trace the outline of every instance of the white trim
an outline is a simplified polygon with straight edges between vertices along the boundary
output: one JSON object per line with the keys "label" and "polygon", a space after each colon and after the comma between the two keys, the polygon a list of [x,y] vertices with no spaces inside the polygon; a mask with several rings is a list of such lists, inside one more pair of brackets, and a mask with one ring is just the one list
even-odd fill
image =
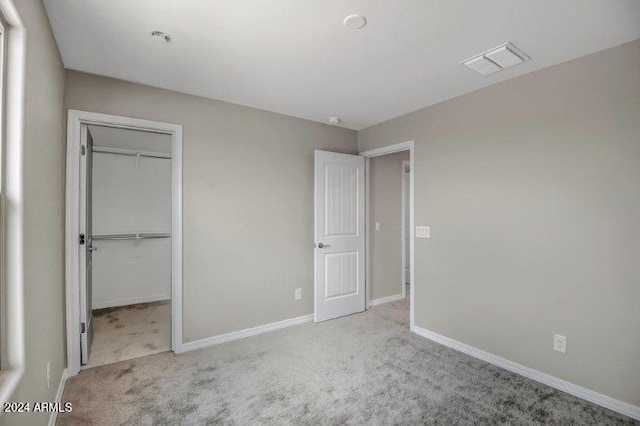
{"label": "white trim", "polygon": [[412,150],[414,147],[414,141],[413,140],[390,145],[379,148],[361,152],[358,154],[367,158],[371,158],[385,155],[408,150]]}
{"label": "white trim", "polygon": [[7,39],[5,57],[6,64],[5,135],[4,155],[2,159],[4,168],[2,206],[4,247],[0,252],[4,258],[2,272],[3,296],[0,323],[4,326],[2,340],[2,370],[0,374],[0,404],[7,402],[20,382],[25,371],[24,292],[24,176],[23,164],[24,148],[24,109],[26,70],[26,29],[12,0],[0,0],[0,9],[6,25],[5,32]]}
{"label": "white trim", "polygon": [[[64,368],[55,398],[54,403],[61,404],[64,391],[66,383],[68,376],[68,370]],[[56,421],[58,413],[58,410],[53,410],[50,415],[48,426],[55,426]]]}
{"label": "white trim", "polygon": [[365,158],[365,251],[364,255],[365,261],[365,306],[369,308],[371,297],[371,290],[368,283],[371,282],[371,263],[370,259],[371,247],[371,238],[369,238],[370,228],[370,163],[369,158]]}
{"label": "white trim", "polygon": [[314,321],[314,313],[302,316],[293,318],[254,327],[241,330],[220,335],[185,343],[182,346],[182,352],[190,351],[232,341],[262,334],[281,329]]}
{"label": "white trim", "polygon": [[368,306],[371,307],[400,300],[404,299],[406,296],[405,292],[401,293],[376,299],[370,301]]}
{"label": "white trim", "polygon": [[417,334],[428,339],[512,372],[547,385],[572,395],[638,420],[640,420],[640,407],[618,400],[592,390],[577,385],[541,372],[471,346],[423,328],[415,326],[413,331]]}
{"label": "white trim", "polygon": [[80,370],[80,344],[79,323],[80,314],[79,301],[79,276],[80,272],[78,234],[79,225],[80,155],[80,130],[82,124],[90,124],[167,134],[171,136],[172,178],[172,321],[171,329],[172,350],[177,353],[182,351],[182,196],[182,126],[174,124],[69,109],[68,113],[67,130],[66,201],[65,207],[66,227],[65,245],[66,303],[67,366],[69,377],[78,374]]}
{"label": "white trim", "polygon": [[[365,202],[366,208],[365,218],[366,222],[365,235],[367,235],[369,223],[369,198],[368,193],[370,172],[369,174],[369,162],[371,158],[408,150],[410,154],[409,166],[410,168],[410,236],[410,279],[411,283],[410,290],[410,330],[413,330],[415,325],[415,259],[415,184],[415,144],[413,140],[399,143],[376,149],[360,152],[359,155],[366,157],[365,168],[365,181],[367,198]],[[369,257],[369,250],[367,249],[365,258],[367,263],[365,284],[368,301],[369,294],[368,283],[370,282],[369,269],[370,260]]]}
{"label": "white trim", "polygon": [[150,303],[160,301],[170,301],[171,296],[163,295],[155,295],[157,296],[152,296],[124,299],[113,300],[105,302],[99,303],[93,303],[92,310],[108,308],[125,306],[144,303]]}
{"label": "white trim", "polygon": [[[402,216],[401,223],[401,237],[402,271],[401,275],[402,291],[403,297],[406,297],[406,287],[407,283],[406,274],[406,264],[407,256],[405,244],[405,234],[406,222],[405,218],[406,212],[406,199],[408,195],[408,189],[405,183],[405,178],[406,168],[409,167],[409,178],[411,178],[410,161],[402,161],[402,178],[401,182],[402,194],[402,205],[401,212]],[[411,264],[410,266],[410,275],[411,273]],[[411,228],[409,232],[411,235]]]}

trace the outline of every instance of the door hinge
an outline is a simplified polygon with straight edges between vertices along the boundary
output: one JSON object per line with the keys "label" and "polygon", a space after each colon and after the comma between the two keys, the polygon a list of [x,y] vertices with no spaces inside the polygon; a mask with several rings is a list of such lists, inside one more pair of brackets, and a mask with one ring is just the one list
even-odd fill
{"label": "door hinge", "polygon": [[87,146],[83,145],[81,147],[81,156],[85,156],[86,154],[86,147]]}
{"label": "door hinge", "polygon": [[80,330],[81,334],[87,333],[86,332],[86,324],[87,323],[84,322],[80,323]]}
{"label": "door hinge", "polygon": [[79,237],[79,243],[80,245],[84,245],[85,243],[85,234],[80,234]]}

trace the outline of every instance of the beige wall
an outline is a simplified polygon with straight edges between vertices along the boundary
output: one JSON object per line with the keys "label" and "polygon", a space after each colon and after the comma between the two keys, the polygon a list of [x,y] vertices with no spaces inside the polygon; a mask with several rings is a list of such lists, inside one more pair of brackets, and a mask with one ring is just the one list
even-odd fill
{"label": "beige wall", "polygon": [[[640,265],[640,57],[640,41],[634,42],[516,78],[377,125],[359,132],[359,151],[415,139],[415,203],[416,225],[431,225],[431,240],[416,239],[416,325],[574,383],[636,405],[640,405],[640,317],[638,313]],[[551,350],[554,332],[568,337],[566,355]]]}
{"label": "beige wall", "polygon": [[[229,332],[313,313],[313,150],[321,149],[350,153],[357,152],[357,137],[354,131],[236,105],[72,71],[67,71],[65,106],[69,108],[176,123],[184,126],[183,168],[184,214],[184,341],[188,342]],[[303,300],[294,300],[294,288],[302,288]]]}
{"label": "beige wall", "polygon": [[[432,226],[432,239],[416,241],[416,325],[636,405],[640,405],[640,317],[637,313],[640,240],[640,199],[638,193],[640,154],[640,42],[635,42],[510,80],[358,132],[343,129],[230,104],[71,71],[66,73],[65,107],[184,124],[184,332],[185,342],[313,312],[313,149],[353,153],[411,139],[416,140],[416,223]],[[63,268],[64,151],[62,98],[65,84],[63,68],[41,1],[15,0],[28,31],[25,141],[26,373],[12,399],[16,401],[53,401],[64,365]],[[4,415],[1,424],[45,424],[49,415]],[[565,356],[550,349],[554,332],[568,336],[568,351]],[[46,388],[46,362],[52,362],[52,385]],[[303,301],[294,301],[293,290],[302,286]]]}
{"label": "beige wall", "polygon": [[[402,293],[403,279],[402,250],[403,239],[402,220],[402,186],[403,174],[402,161],[409,161],[409,151],[371,158],[369,165],[369,216],[370,224],[368,228],[369,244],[369,283],[368,287],[370,300],[396,295]],[[380,230],[376,232],[375,227],[376,222],[380,223]]]}
{"label": "beige wall", "polygon": [[[27,31],[25,136],[24,143],[24,252],[26,261],[24,269],[25,287],[25,331],[26,371],[11,401],[54,401],[65,363],[64,334],[64,267],[63,263],[64,225],[64,156],[65,148],[63,122],[64,69],[42,2],[33,0],[14,0]],[[0,423],[8,425],[47,424],[49,414],[3,414]],[[47,362],[51,363],[51,387],[47,389],[46,370]]]}

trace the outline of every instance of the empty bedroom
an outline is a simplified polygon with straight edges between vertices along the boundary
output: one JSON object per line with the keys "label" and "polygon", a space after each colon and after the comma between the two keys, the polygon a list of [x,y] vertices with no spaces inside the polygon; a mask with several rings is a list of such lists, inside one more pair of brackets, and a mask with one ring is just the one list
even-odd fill
{"label": "empty bedroom", "polygon": [[640,0],[305,0],[0,0],[0,426],[81,425],[307,425],[484,424],[632,425],[640,422],[640,68]]}

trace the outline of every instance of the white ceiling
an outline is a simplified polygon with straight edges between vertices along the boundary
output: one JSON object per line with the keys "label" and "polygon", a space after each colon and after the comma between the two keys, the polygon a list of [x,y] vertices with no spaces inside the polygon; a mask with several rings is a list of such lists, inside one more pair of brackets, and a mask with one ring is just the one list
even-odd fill
{"label": "white ceiling", "polygon": [[[64,62],[68,68],[231,102],[321,122],[334,115],[342,118],[344,127],[360,129],[488,85],[561,62],[640,38],[640,0],[258,0],[44,0]],[[487,76],[477,74],[457,62],[510,40],[532,58],[530,62]],[[369,23],[363,30],[348,30],[342,26],[343,17],[355,13],[365,15]],[[167,31],[173,39],[165,45],[150,36],[150,30]]]}

